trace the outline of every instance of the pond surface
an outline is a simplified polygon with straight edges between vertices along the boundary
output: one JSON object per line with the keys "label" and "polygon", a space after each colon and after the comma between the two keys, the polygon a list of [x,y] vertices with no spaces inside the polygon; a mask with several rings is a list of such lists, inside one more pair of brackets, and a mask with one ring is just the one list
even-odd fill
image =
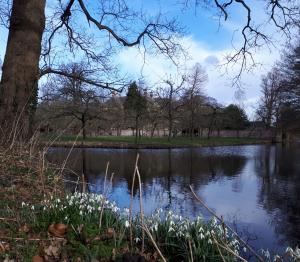
{"label": "pond surface", "polygon": [[[293,246],[300,244],[300,144],[291,146],[271,145],[257,145],[214,147],[186,149],[145,149],[141,150],[125,149],[97,149],[93,148],[79,149],[72,149],[65,168],[74,170],[79,176],[84,172],[88,182],[88,189],[92,192],[102,193],[106,163],[110,161],[109,176],[113,171],[114,175],[108,196],[117,203],[119,207],[128,207],[130,203],[130,192],[132,184],[132,176],[137,152],[140,156],[139,167],[142,178],[142,190],[145,213],[150,213],[158,208],[170,209],[184,216],[193,218],[200,214],[209,219],[209,214],[192,196],[188,187],[190,184],[203,201],[219,215],[223,215],[225,221],[233,223],[241,234],[257,249],[282,250],[288,245]],[[67,158],[70,149],[62,148],[51,148],[47,156],[50,161],[61,163]],[[138,186],[134,186],[134,208],[137,212],[139,208],[139,195]],[[68,179],[76,181],[77,177],[69,172]],[[67,184],[74,191],[74,183]]]}

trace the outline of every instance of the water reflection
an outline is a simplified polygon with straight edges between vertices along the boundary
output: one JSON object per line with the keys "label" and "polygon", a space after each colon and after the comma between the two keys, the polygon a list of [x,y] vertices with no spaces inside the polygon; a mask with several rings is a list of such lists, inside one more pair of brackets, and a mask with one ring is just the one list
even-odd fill
{"label": "water reflection", "polygon": [[[145,212],[149,213],[158,208],[171,209],[185,216],[194,217],[201,213],[205,216],[209,215],[205,211],[192,197],[188,188],[190,184],[205,202],[219,214],[224,216],[227,221],[236,220],[239,226],[239,230],[245,230],[255,236],[254,246],[268,248],[269,250],[278,249],[280,245],[299,244],[300,236],[300,197],[298,193],[300,188],[300,164],[298,159],[300,147],[289,147],[258,145],[256,146],[244,146],[189,149],[136,150],[128,149],[75,149],[71,152],[67,164],[67,168],[74,170],[80,175],[84,173],[89,183],[88,189],[93,192],[102,193],[106,163],[110,162],[109,174],[114,173],[110,195],[121,207],[129,206],[132,177],[136,155],[140,154],[139,166],[142,177],[142,189]],[[68,149],[54,148],[49,151],[48,158],[52,161],[60,163],[68,156]],[[134,185],[134,207],[137,211],[139,207],[139,200],[138,185]],[[75,180],[72,174],[69,178]]]}
{"label": "water reflection", "polygon": [[258,201],[270,215],[270,222],[275,229],[281,243],[287,240],[294,245],[299,244],[300,234],[300,199],[299,195],[300,191],[300,163],[299,159],[300,151],[298,147],[265,147],[258,150],[255,163],[255,167],[257,175],[260,179],[258,195]]}

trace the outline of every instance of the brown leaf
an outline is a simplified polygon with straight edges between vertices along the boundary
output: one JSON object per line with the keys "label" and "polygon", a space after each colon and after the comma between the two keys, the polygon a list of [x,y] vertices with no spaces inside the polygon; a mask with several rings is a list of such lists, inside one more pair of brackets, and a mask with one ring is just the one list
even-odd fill
{"label": "brown leaf", "polygon": [[27,224],[23,225],[23,226],[19,228],[19,232],[21,232],[28,233],[30,230],[29,226]]}
{"label": "brown leaf", "polygon": [[36,255],[32,258],[32,262],[44,262],[44,260],[41,256],[37,255]]}
{"label": "brown leaf", "polygon": [[2,253],[6,253],[4,252],[9,251],[10,247],[9,248],[9,243],[3,242],[0,241],[0,255]]}
{"label": "brown leaf", "polygon": [[48,232],[52,235],[58,237],[64,237],[65,233],[66,234],[68,227],[67,225],[60,223],[56,224],[51,224],[48,229]]}
{"label": "brown leaf", "polygon": [[45,254],[50,257],[59,258],[60,252],[60,247],[59,247],[55,245],[52,245],[48,246],[48,247],[44,249]]}

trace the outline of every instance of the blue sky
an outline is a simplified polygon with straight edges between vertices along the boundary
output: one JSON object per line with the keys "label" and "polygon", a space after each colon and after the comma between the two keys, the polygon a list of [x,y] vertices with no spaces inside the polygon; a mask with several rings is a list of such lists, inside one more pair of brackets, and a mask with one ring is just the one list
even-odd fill
{"label": "blue sky", "polygon": [[[250,118],[254,118],[254,113],[260,94],[260,81],[262,74],[266,74],[271,67],[280,56],[281,48],[285,41],[280,34],[273,36],[275,46],[271,47],[264,46],[253,53],[256,62],[262,63],[258,67],[248,72],[244,72],[241,80],[242,96],[237,97],[236,93],[240,94],[240,90],[232,86],[232,79],[238,72],[239,66],[235,65],[231,65],[227,68],[217,66],[224,61],[224,57],[229,53],[234,52],[234,48],[241,47],[241,36],[240,32],[241,26],[245,24],[246,14],[240,7],[234,6],[230,9],[229,16],[227,21],[221,20],[221,24],[219,24],[218,14],[215,9],[211,10],[191,7],[183,10],[181,5],[174,5],[174,1],[165,0],[167,1],[148,1],[142,5],[147,10],[154,13],[159,10],[171,17],[177,17],[177,20],[186,28],[186,33],[181,39],[186,47],[188,47],[190,55],[192,59],[187,62],[187,66],[191,66],[197,62],[203,65],[207,72],[209,77],[209,81],[205,87],[206,94],[213,97],[220,102],[226,105],[230,103],[237,103],[244,107]],[[154,82],[164,78],[166,74],[176,74],[178,71],[163,58],[158,56],[153,57],[149,56],[146,60],[146,64],[142,68],[143,76],[150,82]],[[134,49],[126,49],[121,52],[118,61],[123,69],[138,76],[141,72],[142,59]],[[264,8],[263,1],[251,1],[253,9],[253,18],[259,24],[265,22]],[[274,28],[265,25],[266,32],[271,33],[275,33]],[[139,3],[144,2],[136,0]],[[134,65],[131,61],[135,61]]]}
{"label": "blue sky", "polygon": [[[273,47],[269,49],[265,47],[255,51],[254,56],[257,62],[261,62],[263,65],[243,74],[242,81],[243,96],[236,98],[237,89],[232,86],[231,79],[237,74],[239,67],[236,65],[232,65],[227,68],[218,66],[223,62],[226,55],[233,52],[235,47],[240,47],[241,43],[241,36],[239,30],[245,22],[245,12],[235,4],[229,11],[229,17],[227,21],[221,20],[221,25],[219,25],[218,14],[216,9],[195,8],[192,4],[186,8],[173,0],[149,0],[145,1],[139,0],[131,0],[129,5],[148,14],[153,15],[160,11],[167,17],[175,17],[180,25],[184,27],[185,34],[177,37],[178,39],[188,51],[191,59],[187,61],[180,61],[182,67],[186,68],[190,67],[195,63],[201,63],[208,73],[209,80],[205,88],[206,94],[215,98],[220,102],[224,104],[237,103],[244,107],[251,119],[260,94],[259,88],[261,75],[266,73],[280,55],[280,50],[285,40],[278,34],[274,38],[277,48]],[[152,55],[146,56],[145,65],[141,54],[137,48],[121,48],[115,59],[115,63],[118,64],[123,73],[127,73],[134,79],[141,78],[141,73],[150,86],[160,81],[168,75],[182,74],[171,62],[164,57],[159,55]],[[265,21],[263,1],[250,1],[253,6],[253,19],[259,23]],[[7,30],[0,29],[0,58],[3,62],[7,36]],[[264,29],[271,33],[276,31],[267,27]],[[56,3],[56,0],[48,0],[51,4]],[[93,7],[95,2],[90,2],[89,7]],[[95,28],[91,27],[91,31],[97,31]]]}

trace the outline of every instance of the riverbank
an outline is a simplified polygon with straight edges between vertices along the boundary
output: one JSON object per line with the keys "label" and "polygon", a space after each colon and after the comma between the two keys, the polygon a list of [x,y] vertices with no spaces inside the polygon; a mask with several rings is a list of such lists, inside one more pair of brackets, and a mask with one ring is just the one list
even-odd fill
{"label": "riverbank", "polygon": [[240,137],[242,138],[232,137],[213,137],[209,139],[205,138],[200,138],[196,137],[191,140],[189,137],[176,137],[169,141],[167,137],[141,137],[137,144],[135,144],[135,137],[131,136],[111,136],[89,137],[85,139],[81,137],[69,136],[62,136],[56,139],[53,137],[48,136],[42,138],[41,143],[44,145],[50,145],[53,147],[76,147],[105,148],[124,148],[135,149],[135,148],[142,149],[157,149],[180,148],[200,147],[221,146],[243,145],[256,144],[266,144],[272,142],[266,139],[250,138]]}
{"label": "riverbank", "polygon": [[[150,261],[233,261],[240,260],[245,261],[249,251],[248,247],[243,245],[237,236],[231,232],[223,220],[217,221],[214,216],[210,221],[204,221],[200,216],[194,221],[189,220],[166,210],[160,210],[148,216],[144,215],[141,202],[141,212],[135,216],[131,216],[131,208],[119,209],[117,203],[111,202],[105,193],[108,185],[104,186],[104,194],[100,195],[76,192],[72,194],[65,192],[63,186],[64,182],[62,169],[45,161],[43,151],[37,150],[20,148],[13,151],[5,150],[0,150],[0,257],[0,261],[32,261],[36,262],[51,261]],[[290,261],[300,257],[300,250],[288,248],[281,258],[278,255],[276,261]],[[275,261],[270,252],[257,252],[263,257],[261,261]]]}
{"label": "riverbank", "polygon": [[[72,194],[64,192],[63,183],[63,174],[61,169],[46,162],[39,150],[35,152],[19,149],[12,152],[7,150],[0,150],[0,186],[0,261],[32,261],[36,262],[51,261],[190,261],[219,261],[223,257],[228,261],[234,261],[239,255],[239,243],[236,238],[214,219],[208,222],[203,221],[201,217],[194,221],[190,221],[175,214],[159,210],[150,216],[146,216],[141,212],[133,217],[130,209],[121,210],[104,195],[99,195],[76,192]],[[220,245],[224,242],[227,250],[223,250],[220,254]]]}

